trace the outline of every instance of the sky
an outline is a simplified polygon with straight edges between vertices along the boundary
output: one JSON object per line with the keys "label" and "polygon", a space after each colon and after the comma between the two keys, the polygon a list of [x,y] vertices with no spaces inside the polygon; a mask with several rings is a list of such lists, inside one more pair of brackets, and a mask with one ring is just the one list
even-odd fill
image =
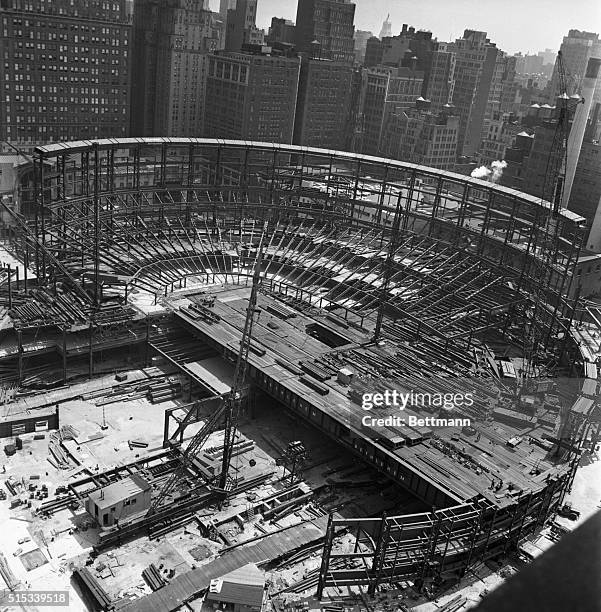
{"label": "sky", "polygon": [[[577,29],[601,33],[601,0],[353,0],[356,5],[355,20],[356,29],[369,30],[378,35],[386,15],[390,12],[393,34],[399,34],[403,23],[433,32],[433,36],[442,41],[454,40],[462,35],[464,29],[482,30],[488,32],[488,36],[499,48],[510,53],[523,52],[536,52],[549,48],[556,52],[569,29]],[[297,0],[258,0],[257,26],[267,29],[273,16],[295,20]],[[211,10],[218,10],[219,0],[210,0]]]}

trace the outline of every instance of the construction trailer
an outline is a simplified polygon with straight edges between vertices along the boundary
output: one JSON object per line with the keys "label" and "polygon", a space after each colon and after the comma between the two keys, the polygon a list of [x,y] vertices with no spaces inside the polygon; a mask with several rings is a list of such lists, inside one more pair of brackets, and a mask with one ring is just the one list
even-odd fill
{"label": "construction trailer", "polygon": [[148,511],[151,501],[151,484],[138,474],[134,473],[128,477],[91,493],[85,502],[86,510],[98,523],[103,528],[113,527],[129,517]]}

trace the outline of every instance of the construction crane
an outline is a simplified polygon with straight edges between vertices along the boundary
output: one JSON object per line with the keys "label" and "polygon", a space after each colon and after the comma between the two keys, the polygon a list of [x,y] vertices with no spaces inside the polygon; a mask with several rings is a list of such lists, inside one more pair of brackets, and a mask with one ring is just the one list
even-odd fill
{"label": "construction crane", "polygon": [[[557,99],[557,118],[550,148],[548,154],[541,194],[541,210],[545,210],[547,200],[551,205],[551,209],[546,212],[542,220],[534,230],[531,237],[529,247],[534,256],[533,260],[538,268],[532,276],[537,279],[533,292],[531,306],[525,308],[523,341],[524,363],[521,382],[516,389],[518,397],[528,390],[528,382],[533,376],[535,359],[538,355],[542,332],[539,325],[541,310],[545,302],[544,295],[550,280],[546,275],[553,263],[557,245],[557,226],[564,188],[567,159],[567,145],[570,128],[569,121],[569,97],[566,90],[566,75],[562,52],[558,51],[556,64],[558,77],[559,95]],[[545,244],[537,244],[537,238],[542,234]]]}
{"label": "construction crane", "polygon": [[[230,485],[229,472],[237,430],[237,424],[241,406],[245,381],[248,369],[248,358],[258,294],[261,282],[261,266],[263,254],[263,231],[257,251],[251,290],[240,347],[237,358],[231,391],[218,408],[207,420],[202,427],[194,436],[182,454],[179,465],[172,473],[152,502],[148,514],[152,514],[160,509],[179,483],[185,479],[187,473],[193,466],[193,460],[212,433],[218,429],[225,415],[225,424],[222,463],[218,486],[224,492],[228,490]],[[208,484],[215,479],[211,479],[202,484]]]}

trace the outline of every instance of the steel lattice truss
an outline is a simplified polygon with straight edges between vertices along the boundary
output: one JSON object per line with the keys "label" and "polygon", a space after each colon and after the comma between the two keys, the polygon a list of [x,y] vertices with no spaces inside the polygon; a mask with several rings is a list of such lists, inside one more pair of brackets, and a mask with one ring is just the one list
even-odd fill
{"label": "steel lattice truss", "polygon": [[265,278],[313,294],[321,305],[346,308],[362,320],[386,312],[385,328],[394,331],[394,320],[411,320],[423,330],[446,340],[465,337],[501,323],[532,293],[544,293],[546,341],[572,317],[564,297],[579,247],[580,219],[566,214],[549,227],[547,207],[528,196],[469,178],[402,163],[347,154],[280,146],[184,139],[135,139],[47,146],[36,151],[37,215],[23,224],[23,248],[36,265],[37,276],[49,283],[60,279],[85,311],[97,312],[103,287],[120,287],[124,294],[143,290],[157,297],[168,293],[191,276],[231,280],[248,275],[260,228],[269,223],[264,266]]}

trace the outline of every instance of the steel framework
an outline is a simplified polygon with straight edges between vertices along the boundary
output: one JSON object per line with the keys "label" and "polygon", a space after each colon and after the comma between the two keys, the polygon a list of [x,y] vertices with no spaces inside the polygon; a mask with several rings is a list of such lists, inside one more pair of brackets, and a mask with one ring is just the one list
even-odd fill
{"label": "steel framework", "polygon": [[[548,224],[552,204],[522,193],[465,176],[386,159],[286,145],[215,140],[154,138],[67,143],[39,147],[34,154],[36,207],[31,220],[12,213],[24,259],[33,263],[40,288],[60,299],[59,324],[65,329],[77,325],[92,331],[102,319],[104,292],[121,293],[125,309],[139,291],[152,294],[156,300],[185,285],[190,277],[207,281],[246,282],[252,277],[260,240],[264,236],[263,290],[321,308],[337,308],[344,320],[374,331],[373,340],[385,337],[401,341],[427,336],[444,366],[471,346],[473,337],[490,328],[506,330],[523,312],[533,293],[539,302],[538,342],[549,352],[565,350],[574,307],[567,298],[582,239],[584,219],[564,209]],[[362,584],[374,590],[379,584],[409,578],[422,583],[464,573],[474,561],[499,554],[543,522],[570,484],[567,470],[499,510],[480,500],[419,515],[347,521],[331,518],[325,546],[319,591],[334,585]],[[336,551],[336,533],[345,528],[367,534],[352,554]],[[14,309],[22,329],[40,327],[40,314],[27,308]],[[198,405],[193,405],[185,416],[170,439],[180,438],[186,425],[198,419]],[[338,566],[343,561],[370,561],[364,569]]]}
{"label": "steel framework", "polygon": [[[100,308],[104,289],[120,290],[127,302],[132,291],[150,291],[156,298],[185,283],[187,277],[209,269],[229,275],[236,260],[245,260],[244,241],[255,233],[251,226],[268,222],[272,233],[265,258],[273,260],[304,246],[285,237],[286,233],[321,235],[331,246],[361,236],[370,247],[386,286],[371,291],[371,308],[383,316],[383,303],[393,301],[387,287],[407,273],[396,257],[407,244],[417,249],[415,255],[431,266],[427,253],[438,253],[439,262],[450,280],[454,268],[443,261],[445,254],[455,258],[462,281],[453,294],[464,288],[477,296],[489,286],[498,288],[512,282],[517,296],[525,296],[536,289],[542,275],[547,280],[540,317],[546,331],[545,348],[571,318],[571,304],[565,299],[581,243],[583,218],[563,210],[553,225],[541,223],[552,208],[548,202],[480,180],[400,162],[345,153],[274,144],[161,138],[111,140],[50,145],[35,150],[36,215],[29,221],[15,215],[15,222],[21,229],[23,255],[34,262],[39,282],[50,288],[59,281],[72,292],[92,316]],[[431,311],[413,313],[398,309],[409,318],[416,317],[432,329]],[[363,299],[356,313],[360,318],[370,309]],[[457,259],[472,260],[473,266],[468,271]],[[464,318],[481,321],[461,306]],[[446,338],[464,333],[450,330]],[[446,289],[441,282],[440,302]],[[352,283],[344,285],[348,295]]]}

